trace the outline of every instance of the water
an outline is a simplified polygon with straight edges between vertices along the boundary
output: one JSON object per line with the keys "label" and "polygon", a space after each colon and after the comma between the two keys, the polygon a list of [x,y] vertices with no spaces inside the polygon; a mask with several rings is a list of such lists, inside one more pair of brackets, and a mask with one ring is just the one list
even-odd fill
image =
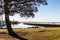
{"label": "water", "polygon": [[16,25],[12,25],[13,28],[23,28],[34,27],[30,25],[25,25],[23,23]]}
{"label": "water", "polygon": [[[11,25],[13,29],[14,28],[24,28],[33,27],[35,26],[29,25],[25,25],[22,23],[15,25]],[[6,28],[6,26],[2,27],[5,28]]]}

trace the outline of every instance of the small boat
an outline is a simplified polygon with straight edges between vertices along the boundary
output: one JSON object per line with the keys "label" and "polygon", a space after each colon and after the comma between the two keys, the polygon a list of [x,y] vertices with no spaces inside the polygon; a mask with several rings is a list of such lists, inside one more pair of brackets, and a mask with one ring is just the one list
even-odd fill
{"label": "small boat", "polygon": [[6,26],[5,22],[0,21],[0,28],[4,28],[2,27]]}

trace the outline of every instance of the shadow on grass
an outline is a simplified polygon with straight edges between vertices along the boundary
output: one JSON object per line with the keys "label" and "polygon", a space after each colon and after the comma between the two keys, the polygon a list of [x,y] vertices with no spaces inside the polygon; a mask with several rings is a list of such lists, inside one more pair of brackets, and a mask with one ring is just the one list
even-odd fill
{"label": "shadow on grass", "polygon": [[18,35],[13,31],[14,32],[10,32],[9,35],[20,40],[27,40],[29,39],[22,38],[22,37]]}

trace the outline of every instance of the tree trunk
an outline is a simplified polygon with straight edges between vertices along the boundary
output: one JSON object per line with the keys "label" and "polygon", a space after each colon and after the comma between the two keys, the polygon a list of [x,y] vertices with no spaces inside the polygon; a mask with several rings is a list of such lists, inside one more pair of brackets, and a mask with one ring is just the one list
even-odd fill
{"label": "tree trunk", "polygon": [[13,32],[13,30],[11,26],[10,20],[9,19],[9,15],[5,14],[5,19],[8,32],[9,33]]}
{"label": "tree trunk", "polygon": [[5,14],[5,19],[7,28],[9,35],[11,35],[13,37],[23,40],[28,40],[26,39],[21,37],[16,34],[13,30],[11,26],[11,24],[9,18],[9,14],[10,12],[8,6],[8,1],[10,0],[4,0],[4,4]]}
{"label": "tree trunk", "polygon": [[5,19],[8,32],[9,33],[11,33],[13,31],[11,27],[11,24],[9,18],[9,12],[10,14],[8,7],[8,0],[4,0],[4,4],[5,14]]}

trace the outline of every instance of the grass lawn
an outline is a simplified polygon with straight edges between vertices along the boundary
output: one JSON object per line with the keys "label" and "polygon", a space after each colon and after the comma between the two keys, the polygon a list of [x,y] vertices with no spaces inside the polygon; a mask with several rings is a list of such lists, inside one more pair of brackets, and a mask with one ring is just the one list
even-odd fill
{"label": "grass lawn", "polygon": [[[27,28],[23,29],[18,28],[14,29],[13,29],[18,35],[29,40],[60,40],[60,28]],[[19,40],[19,39],[11,37],[12,36],[8,35],[7,29],[0,29],[0,40]]]}

